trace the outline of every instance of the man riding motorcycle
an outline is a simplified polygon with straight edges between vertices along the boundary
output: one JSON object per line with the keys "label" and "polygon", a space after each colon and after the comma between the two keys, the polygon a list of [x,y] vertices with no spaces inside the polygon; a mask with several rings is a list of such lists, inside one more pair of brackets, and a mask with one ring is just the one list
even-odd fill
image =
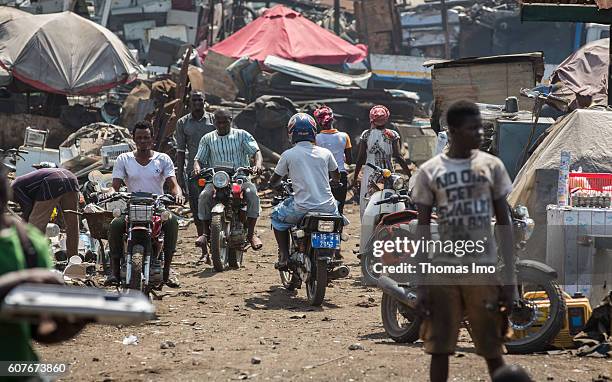
{"label": "man riding motorcycle", "polygon": [[[263,169],[263,159],[257,143],[251,134],[244,130],[232,127],[232,117],[227,109],[218,109],[214,114],[214,122],[216,130],[205,135],[201,139],[194,163],[193,170],[194,175],[198,175],[204,166],[211,168],[220,167],[230,167],[235,169],[241,167],[250,167],[250,158],[254,156],[254,173],[260,173]],[[251,181],[247,181],[242,184],[242,190],[247,203],[247,239],[254,250],[262,249],[263,243],[255,234],[256,223],[260,212],[260,203],[256,187]],[[203,224],[203,235],[198,238],[197,244],[203,248],[203,255],[209,263],[207,244],[210,238],[210,228],[212,215],[214,187],[213,183],[207,183],[199,196],[198,210],[199,218]]]}
{"label": "man riding motorcycle", "polygon": [[[137,149],[133,152],[123,153],[117,158],[112,174],[113,178],[112,187],[117,192],[124,182],[130,192],[146,192],[160,195],[164,195],[164,184],[168,187],[177,204],[182,205],[185,201],[182,191],[177,182],[173,162],[167,154],[157,152],[153,150],[153,127],[148,121],[140,121],[134,126],[133,135]],[[107,284],[117,283],[120,279],[120,259],[123,255],[126,220],[125,215],[112,220],[110,229],[109,242],[112,275],[107,279]],[[178,235],[178,219],[171,213],[171,218],[163,223],[164,237],[164,258],[163,283],[171,287],[178,287],[178,281],[169,279],[170,266],[175,249]]]}
{"label": "man riding motorcycle", "polygon": [[338,215],[337,204],[331,190],[330,181],[334,184],[338,183],[340,176],[337,164],[331,151],[315,145],[316,137],[316,121],[306,113],[298,113],[291,118],[288,124],[288,130],[295,147],[284,152],[281,157],[270,180],[271,187],[275,188],[279,186],[283,177],[288,175],[292,182],[294,196],[286,199],[274,208],[271,215],[271,220],[275,236],[280,252],[280,258],[277,267],[281,270],[286,269],[289,256],[289,229],[298,223],[308,212],[318,212]]}

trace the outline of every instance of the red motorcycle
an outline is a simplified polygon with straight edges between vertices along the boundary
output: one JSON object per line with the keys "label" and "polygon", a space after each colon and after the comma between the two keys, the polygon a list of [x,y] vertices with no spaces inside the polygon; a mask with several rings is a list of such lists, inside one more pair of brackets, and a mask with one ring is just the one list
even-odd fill
{"label": "red motorcycle", "polygon": [[157,195],[149,193],[130,193],[118,192],[105,201],[122,200],[128,202],[125,211],[118,209],[113,210],[113,217],[126,216],[125,256],[121,257],[121,285],[126,289],[132,289],[141,290],[146,296],[153,290],[162,288],[163,282],[163,271],[165,262],[163,250],[164,240],[164,232],[162,228],[163,223],[171,218],[171,214],[165,207],[175,203],[174,197],[170,195]]}

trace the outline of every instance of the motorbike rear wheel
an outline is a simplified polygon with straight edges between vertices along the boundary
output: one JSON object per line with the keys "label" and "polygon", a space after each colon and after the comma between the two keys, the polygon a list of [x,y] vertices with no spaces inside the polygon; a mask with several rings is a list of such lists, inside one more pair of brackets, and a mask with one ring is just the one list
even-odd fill
{"label": "motorbike rear wheel", "polygon": [[307,297],[308,301],[311,306],[320,306],[324,299],[327,285],[328,281],[328,277],[326,263],[322,261],[317,262],[312,264],[310,276],[306,283],[306,287]]}
{"label": "motorbike rear wheel", "polygon": [[[517,274],[518,283],[523,289],[521,299],[525,307],[513,310],[509,320],[514,332],[515,339],[505,344],[509,354],[523,354],[544,351],[548,349],[564,325],[566,309],[566,303],[561,289],[557,282],[542,271],[531,267],[520,268]],[[550,305],[547,314],[542,322],[543,311],[538,308],[536,302],[548,298]],[[528,292],[544,292],[545,296],[535,294],[531,300],[524,297]]]}
{"label": "motorbike rear wheel", "polygon": [[140,253],[133,253],[132,258],[131,275],[129,284],[127,288],[134,290],[141,290],[141,280],[143,260],[144,254]]}
{"label": "motorbike rear wheel", "polygon": [[224,220],[222,215],[216,214],[212,218],[210,229],[210,251],[214,269],[218,272],[224,271],[228,266],[228,252],[229,252],[226,241],[228,223]]}
{"label": "motorbike rear wheel", "polygon": [[[412,343],[419,339],[419,335],[420,327],[422,320],[413,309],[401,303],[396,299],[384,292],[381,303],[381,313],[384,329],[388,336],[392,338],[395,342],[402,343]],[[408,322],[403,323],[399,320],[404,320]]]}

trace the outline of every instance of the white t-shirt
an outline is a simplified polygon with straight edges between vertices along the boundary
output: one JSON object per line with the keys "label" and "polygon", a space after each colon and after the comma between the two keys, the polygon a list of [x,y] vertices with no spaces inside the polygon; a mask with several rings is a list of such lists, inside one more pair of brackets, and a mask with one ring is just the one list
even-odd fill
{"label": "white t-shirt", "polygon": [[133,152],[128,152],[118,156],[113,169],[112,177],[122,179],[127,186],[129,192],[147,192],[159,195],[164,195],[163,186],[167,178],[175,176],[174,164],[169,156],[163,153],[154,152],[151,160],[145,167],[137,162]]}
{"label": "white t-shirt", "polygon": [[294,147],[284,152],[281,157],[275,169],[275,173],[282,177],[287,175],[291,178],[293,189],[295,194],[294,198],[296,207],[311,212],[333,213],[336,209],[336,205],[329,182],[329,172],[337,169],[338,167],[333,155],[328,149],[316,146],[309,142],[298,142]]}

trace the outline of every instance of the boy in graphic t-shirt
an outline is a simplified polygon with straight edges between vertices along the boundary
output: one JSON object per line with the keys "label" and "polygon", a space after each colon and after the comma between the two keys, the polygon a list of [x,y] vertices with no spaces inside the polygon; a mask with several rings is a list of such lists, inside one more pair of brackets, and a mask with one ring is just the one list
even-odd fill
{"label": "boy in graphic t-shirt", "polygon": [[[416,176],[412,197],[417,204],[419,229],[425,238],[429,238],[432,207],[436,203],[440,241],[453,243],[455,249],[448,251],[438,249],[429,260],[432,266],[444,265],[446,269],[469,270],[454,274],[435,274],[424,272],[419,278],[418,309],[425,316],[420,335],[425,343],[425,351],[432,355],[430,378],[433,382],[446,381],[448,376],[448,356],[454,353],[461,322],[466,315],[472,329],[472,337],[478,354],[485,358],[490,375],[505,364],[502,355],[504,351],[503,343],[509,336],[507,313],[512,305],[514,278],[514,267],[511,224],[506,197],[511,189],[511,182],[502,162],[497,158],[479,150],[484,134],[479,109],[473,102],[459,101],[449,107],[447,114],[450,142],[448,152],[437,155],[422,165]],[[491,221],[496,216],[496,230],[502,234],[501,247],[505,267],[503,274],[476,274],[470,264],[474,264],[495,270],[497,254]]]}

